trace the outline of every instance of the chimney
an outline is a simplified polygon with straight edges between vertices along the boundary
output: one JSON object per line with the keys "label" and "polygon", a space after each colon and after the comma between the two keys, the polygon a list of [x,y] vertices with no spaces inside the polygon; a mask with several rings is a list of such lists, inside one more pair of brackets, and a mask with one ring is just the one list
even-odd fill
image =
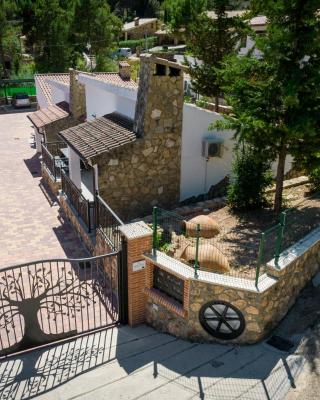
{"label": "chimney", "polygon": [[129,63],[125,61],[120,61],[119,64],[119,76],[124,80],[130,80],[131,78],[131,67]]}
{"label": "chimney", "polygon": [[139,87],[135,112],[134,131],[138,137],[146,137],[150,138],[155,135],[166,135],[170,134],[177,137],[181,137],[182,123],[183,99],[184,95],[183,84],[184,79],[183,74],[184,67],[176,63],[163,59],[155,57],[149,54],[141,56],[141,64],[139,80]]}
{"label": "chimney", "polygon": [[70,96],[69,105],[70,111],[72,115],[75,119],[79,120],[84,118],[86,114],[86,105],[85,90],[85,86],[78,82],[78,71],[73,69],[69,69],[70,81]]}
{"label": "chimney", "polygon": [[134,20],[134,26],[139,26],[140,18],[139,17],[135,17]]}

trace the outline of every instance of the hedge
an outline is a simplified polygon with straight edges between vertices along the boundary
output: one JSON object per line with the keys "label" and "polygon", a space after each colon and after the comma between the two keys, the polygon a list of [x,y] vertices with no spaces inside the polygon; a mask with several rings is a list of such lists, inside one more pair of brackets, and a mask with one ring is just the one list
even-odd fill
{"label": "hedge", "polygon": [[151,36],[153,37],[149,37],[146,39],[133,40],[121,41],[119,43],[119,48],[131,48],[129,49],[134,50],[137,48],[136,47],[140,46],[143,48],[145,48],[146,42],[147,39],[147,42],[148,48],[151,48],[155,46],[156,45],[157,37]]}

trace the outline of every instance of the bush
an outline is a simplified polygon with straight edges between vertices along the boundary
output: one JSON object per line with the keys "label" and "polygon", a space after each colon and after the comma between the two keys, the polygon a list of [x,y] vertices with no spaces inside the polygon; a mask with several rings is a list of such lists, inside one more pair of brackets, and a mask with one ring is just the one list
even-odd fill
{"label": "bush", "polygon": [[232,177],[229,184],[227,194],[227,201],[231,208],[236,209],[252,209],[259,208],[267,204],[265,193],[266,188],[273,182],[272,173],[270,169],[270,162],[266,162],[254,149],[245,146],[244,148],[236,150],[235,158],[232,167]]}
{"label": "bush", "polygon": [[[119,45],[119,48],[130,48],[133,52],[139,46],[144,49],[146,45],[146,40],[144,39],[140,39],[138,40],[134,40],[120,41],[118,45]],[[153,36],[147,38],[147,43],[148,49],[149,49],[155,46],[157,39],[157,37],[153,37]]]}
{"label": "bush", "polygon": [[314,168],[308,172],[308,174],[310,181],[311,185],[311,189],[313,192],[317,192],[320,191],[320,167],[316,167]]}

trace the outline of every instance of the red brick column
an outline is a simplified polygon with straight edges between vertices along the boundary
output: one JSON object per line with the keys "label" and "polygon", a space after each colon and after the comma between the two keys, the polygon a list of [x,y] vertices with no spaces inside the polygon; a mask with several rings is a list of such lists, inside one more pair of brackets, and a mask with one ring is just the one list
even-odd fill
{"label": "red brick column", "polygon": [[130,326],[134,326],[143,323],[145,320],[146,295],[143,293],[146,285],[146,262],[142,255],[146,252],[150,252],[152,248],[152,231],[143,221],[122,226],[120,229],[127,242],[127,257],[128,279],[128,321]]}

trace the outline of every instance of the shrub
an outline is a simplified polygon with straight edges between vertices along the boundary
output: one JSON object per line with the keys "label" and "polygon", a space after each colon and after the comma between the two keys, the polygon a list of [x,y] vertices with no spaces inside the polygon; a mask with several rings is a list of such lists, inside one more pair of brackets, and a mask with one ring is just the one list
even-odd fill
{"label": "shrub", "polygon": [[134,40],[120,41],[118,45],[119,45],[119,48],[130,48],[133,52],[139,46],[144,49],[146,46],[146,40],[147,42],[148,49],[149,49],[155,46],[157,39],[157,37],[155,37],[151,36],[153,37],[148,37],[147,40],[145,39]]}
{"label": "shrub", "polygon": [[309,171],[308,174],[310,180],[311,186],[311,190],[315,192],[316,192],[320,191],[320,166],[318,166]]}
{"label": "shrub", "polygon": [[254,149],[244,146],[243,148],[239,148],[236,150],[235,157],[232,167],[232,175],[227,193],[227,201],[231,208],[236,209],[253,209],[261,207],[267,204],[265,190],[272,182],[272,173],[270,169],[270,162],[266,162]]}

